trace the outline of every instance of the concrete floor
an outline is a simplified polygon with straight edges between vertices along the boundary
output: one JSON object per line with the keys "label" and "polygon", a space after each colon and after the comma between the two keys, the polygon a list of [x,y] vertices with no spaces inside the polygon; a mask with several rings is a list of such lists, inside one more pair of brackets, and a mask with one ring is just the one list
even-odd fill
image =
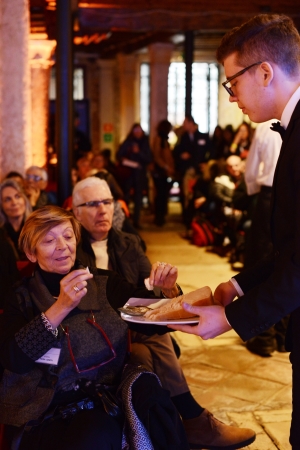
{"label": "concrete floor", "polygon": [[[176,338],[181,348],[180,361],[192,392],[198,402],[225,423],[248,427],[256,431],[257,435],[256,441],[246,449],[253,450],[286,450],[291,449],[289,442],[289,432],[291,413],[291,368],[287,353],[275,353],[268,359],[250,353],[234,330],[212,340],[203,341],[200,337],[176,332]],[[160,228],[153,225],[153,216],[144,210],[141,221],[143,228],[141,234],[147,245],[147,254],[151,262],[165,261],[177,266],[179,271],[179,283],[185,293],[208,284],[212,290],[221,282],[227,280],[234,274],[226,258],[222,258],[201,248],[191,245],[189,241],[182,239],[179,234],[185,229],[181,223],[179,204],[171,202],[169,206],[169,213],[166,224]]]}

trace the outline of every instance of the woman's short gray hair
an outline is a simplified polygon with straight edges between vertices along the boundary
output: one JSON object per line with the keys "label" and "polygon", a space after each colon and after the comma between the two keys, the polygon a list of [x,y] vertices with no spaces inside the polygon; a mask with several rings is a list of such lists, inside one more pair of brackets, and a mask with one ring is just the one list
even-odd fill
{"label": "woman's short gray hair", "polygon": [[2,197],[3,191],[6,187],[10,187],[16,190],[24,200],[25,202],[25,210],[24,219],[25,221],[32,211],[32,208],[28,199],[19,183],[17,183],[14,179],[8,178],[3,181],[0,185],[0,226],[3,226],[8,220],[3,210],[3,199]]}
{"label": "woman's short gray hair", "polygon": [[38,209],[31,214],[26,221],[22,229],[19,239],[19,248],[26,253],[35,254],[37,245],[51,229],[63,223],[70,221],[72,225],[77,243],[79,242],[81,234],[81,228],[80,224],[74,216],[73,213],[57,206],[53,205],[48,205]]}

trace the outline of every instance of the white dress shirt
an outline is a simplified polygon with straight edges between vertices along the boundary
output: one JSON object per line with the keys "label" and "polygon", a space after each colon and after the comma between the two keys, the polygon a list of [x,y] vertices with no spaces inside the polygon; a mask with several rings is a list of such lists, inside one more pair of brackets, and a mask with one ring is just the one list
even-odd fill
{"label": "white dress shirt", "polygon": [[262,185],[271,187],[273,183],[274,174],[282,143],[281,137],[279,133],[270,129],[271,124],[278,121],[274,119],[260,124],[256,128],[254,135],[249,151],[246,162],[245,175],[245,179],[248,195],[257,194],[260,190]]}

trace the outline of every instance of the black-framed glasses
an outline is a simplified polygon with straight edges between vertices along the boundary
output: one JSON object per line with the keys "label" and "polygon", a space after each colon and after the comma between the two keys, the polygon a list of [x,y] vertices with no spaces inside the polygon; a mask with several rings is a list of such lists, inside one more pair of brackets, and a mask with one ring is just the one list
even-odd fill
{"label": "black-framed glasses", "polygon": [[73,365],[75,370],[78,374],[94,370],[102,366],[107,364],[116,358],[116,352],[110,340],[107,335],[103,329],[96,321],[93,311],[91,311],[92,318],[86,318],[86,322],[90,324],[99,331],[110,349],[111,355],[108,359],[100,363],[85,369],[79,369],[77,362],[76,362],[71,343],[69,331],[69,327],[60,325],[63,331],[67,338],[67,342],[68,348]]}
{"label": "black-framed glasses", "polygon": [[113,198],[107,198],[109,199],[97,200],[86,202],[76,206],[77,207],[87,207],[89,208],[98,207],[102,204],[105,206],[113,205],[111,204],[115,201],[114,200]]}
{"label": "black-framed glasses", "polygon": [[226,85],[230,82],[237,77],[241,75],[247,71],[251,68],[262,63],[261,61],[259,62],[257,62],[250,65],[238,72],[234,75],[230,77],[224,82],[222,84],[223,86],[229,94],[231,96],[235,96],[234,92],[233,92],[231,87],[227,86]]}

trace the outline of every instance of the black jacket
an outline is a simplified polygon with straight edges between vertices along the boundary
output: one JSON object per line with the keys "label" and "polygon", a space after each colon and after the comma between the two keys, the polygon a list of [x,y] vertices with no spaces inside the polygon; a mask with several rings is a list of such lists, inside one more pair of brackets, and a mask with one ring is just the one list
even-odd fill
{"label": "black jacket", "polygon": [[[142,246],[142,241],[138,235],[131,234],[116,230],[113,228],[109,231],[108,238],[108,245],[109,267],[112,270],[116,272],[132,284],[139,286],[144,286],[144,279],[150,276],[151,264],[144,252]],[[90,243],[88,233],[83,227],[82,232],[82,238],[77,248],[77,259],[85,266],[96,267],[95,255]]]}
{"label": "black jacket", "polygon": [[[243,340],[247,340],[272,326],[282,318],[292,313],[292,320],[300,305],[300,171],[300,102],[298,102],[284,136],[282,146],[275,173],[272,192],[271,211],[271,233],[274,250],[274,258],[264,262],[235,276],[237,281],[245,294],[236,301],[226,307],[226,315],[231,325]],[[293,327],[294,340],[300,341],[299,332]]]}

